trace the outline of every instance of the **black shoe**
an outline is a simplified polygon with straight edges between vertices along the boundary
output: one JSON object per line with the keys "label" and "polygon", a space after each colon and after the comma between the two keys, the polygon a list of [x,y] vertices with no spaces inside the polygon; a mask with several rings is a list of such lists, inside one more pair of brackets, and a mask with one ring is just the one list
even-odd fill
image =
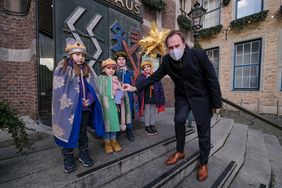
{"label": "black shoe", "polygon": [[145,132],[149,135],[154,135],[154,132],[152,130],[150,126],[146,126],[145,128]]}
{"label": "black shoe", "polygon": [[128,140],[131,142],[135,141],[135,135],[134,137],[132,129],[128,129],[127,127],[126,131],[126,135]]}
{"label": "black shoe", "polygon": [[155,125],[150,125],[152,131],[154,135],[157,135],[158,133],[155,127]]}
{"label": "black shoe", "polygon": [[64,157],[64,172],[69,173],[74,172],[75,170],[74,159],[73,154],[65,154]]}
{"label": "black shoe", "polygon": [[82,162],[83,166],[88,167],[94,166],[93,165],[93,161],[90,157],[89,152],[89,150],[84,150],[86,151],[80,151],[79,154],[79,161]]}

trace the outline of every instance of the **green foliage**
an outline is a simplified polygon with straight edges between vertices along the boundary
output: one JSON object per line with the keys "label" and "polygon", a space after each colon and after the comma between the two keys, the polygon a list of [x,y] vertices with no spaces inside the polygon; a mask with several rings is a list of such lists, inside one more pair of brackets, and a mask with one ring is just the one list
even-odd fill
{"label": "green foliage", "polygon": [[220,32],[221,32],[223,26],[222,25],[218,25],[216,26],[200,30],[199,33],[202,38],[210,38],[214,35]]}
{"label": "green foliage", "polygon": [[142,0],[142,2],[150,7],[158,10],[162,10],[165,9],[166,5],[167,5],[166,2],[165,2],[162,0]]}
{"label": "green foliage", "polygon": [[192,29],[191,22],[189,18],[187,16],[183,15],[179,15],[177,18],[177,22],[180,28],[181,28],[187,31],[191,31]]}
{"label": "green foliage", "polygon": [[194,49],[202,49],[202,47],[199,42],[195,42],[193,46]]}
{"label": "green foliage", "polygon": [[0,102],[0,130],[7,129],[9,134],[14,138],[14,141],[17,149],[18,148],[21,152],[24,147],[28,147],[30,144],[27,133],[28,128],[26,128],[24,122],[17,117],[14,111],[11,110],[8,106],[8,105],[1,101]]}
{"label": "green foliage", "polygon": [[265,20],[269,11],[267,10],[263,11],[262,11],[258,13],[238,19],[234,20],[231,22],[230,23],[230,28],[235,30],[238,31],[242,30],[247,24],[258,23]]}

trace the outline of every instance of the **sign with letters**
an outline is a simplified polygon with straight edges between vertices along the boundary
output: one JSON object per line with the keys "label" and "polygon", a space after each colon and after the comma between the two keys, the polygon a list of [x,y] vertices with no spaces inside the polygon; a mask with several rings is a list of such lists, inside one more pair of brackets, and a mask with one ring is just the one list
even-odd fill
{"label": "sign with letters", "polygon": [[135,71],[135,64],[137,60],[138,48],[138,40],[140,39],[140,35],[143,10],[141,4],[134,0],[81,0],[79,1],[75,0],[54,0],[54,30],[55,52],[55,62],[57,63],[62,59],[65,54],[64,50],[65,46],[65,38],[73,38],[79,41],[85,45],[87,49],[87,58],[88,62],[94,69],[97,75],[100,71],[100,65],[101,61],[110,57],[117,51],[124,51],[128,53],[131,65]]}

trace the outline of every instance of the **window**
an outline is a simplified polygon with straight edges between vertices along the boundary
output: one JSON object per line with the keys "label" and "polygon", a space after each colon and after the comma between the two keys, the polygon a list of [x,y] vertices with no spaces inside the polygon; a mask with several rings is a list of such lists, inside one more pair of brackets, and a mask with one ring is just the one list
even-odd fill
{"label": "window", "polygon": [[181,9],[185,11],[186,9],[186,0],[179,0],[180,8]]}
{"label": "window", "polygon": [[203,28],[208,28],[219,25],[220,23],[220,10],[221,4],[220,0],[204,0],[203,3],[203,9],[204,7],[207,11],[207,12],[204,17],[203,24]]}
{"label": "window", "polygon": [[53,26],[53,18],[52,14],[53,0],[38,0],[38,21],[39,27],[38,31],[39,57],[39,92],[39,106],[38,106],[40,121],[45,125],[52,126],[51,115],[52,88],[53,71],[55,67],[54,60],[54,53]]}
{"label": "window", "polygon": [[258,90],[259,88],[260,69],[261,51],[261,40],[254,40],[256,41],[252,41],[241,43],[235,44],[235,52],[234,73],[234,89],[243,89]]}
{"label": "window", "polygon": [[219,72],[219,48],[212,48],[214,49],[210,49],[206,50],[207,54],[209,58],[209,59],[213,65],[217,76],[218,76]]}
{"label": "window", "polygon": [[263,10],[263,0],[237,0],[236,4],[237,10],[236,15],[236,19],[237,19],[250,15],[260,12]]}

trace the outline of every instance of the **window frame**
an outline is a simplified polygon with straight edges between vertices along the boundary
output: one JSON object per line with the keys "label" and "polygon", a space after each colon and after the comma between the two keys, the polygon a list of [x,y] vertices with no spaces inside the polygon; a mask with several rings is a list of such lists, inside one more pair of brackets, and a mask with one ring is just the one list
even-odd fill
{"label": "window frame", "polygon": [[[220,50],[219,45],[218,47],[214,47],[206,49],[205,50],[208,56],[208,51],[213,50],[218,50],[218,65],[216,70],[214,66],[213,66],[216,71],[217,69],[216,73],[217,73],[218,80],[219,79],[219,75],[220,71],[219,73],[220,61]],[[209,59],[213,65],[214,65],[211,60],[210,57]]]}
{"label": "window frame", "polygon": [[[236,0],[236,2],[234,3],[236,3],[235,18],[238,19],[248,16],[252,15],[258,12],[254,12],[251,14],[238,18],[238,2],[241,0]],[[264,9],[264,0],[261,0],[261,10],[259,12],[263,11]]]}
{"label": "window frame", "polygon": [[[205,29],[217,26],[218,25],[220,25],[221,21],[221,8],[222,4],[221,0],[217,0],[219,1],[219,6],[216,8],[209,11],[208,9],[207,11],[203,18],[204,18],[202,23],[203,27],[202,29]],[[204,27],[204,26],[206,15],[210,14],[208,13],[216,12],[214,11],[219,11],[218,18],[218,24],[208,27]],[[202,4],[201,4],[203,7],[204,9],[204,2],[205,0],[202,0]],[[210,0],[207,0],[208,1]]]}
{"label": "window frame", "polygon": [[[259,91],[260,89],[261,72],[262,56],[262,38],[258,38],[256,39],[248,40],[246,41],[238,42],[234,44],[234,52],[233,69],[233,91]],[[240,66],[236,65],[237,57],[237,49],[236,47],[241,44],[251,43],[252,42],[257,42],[255,41],[259,41],[260,45],[259,54],[259,63],[257,64],[239,65]],[[257,71],[258,77],[258,81],[257,82],[258,84],[256,88],[238,88],[240,87],[235,88],[236,78],[236,68],[239,67],[251,67],[253,66],[258,66],[258,73]],[[251,50],[250,53],[251,55]]]}

